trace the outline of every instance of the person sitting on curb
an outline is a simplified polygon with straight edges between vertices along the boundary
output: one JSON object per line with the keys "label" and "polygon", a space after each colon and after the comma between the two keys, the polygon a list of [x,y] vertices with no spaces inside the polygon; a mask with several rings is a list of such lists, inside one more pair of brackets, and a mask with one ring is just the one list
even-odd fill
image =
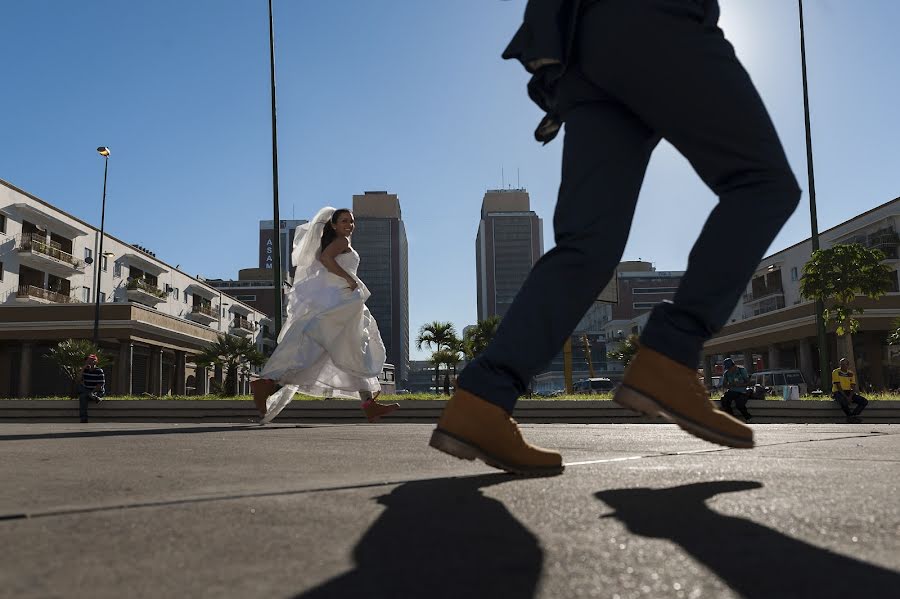
{"label": "person sitting on curb", "polygon": [[749,422],[753,418],[746,407],[747,402],[751,396],[750,377],[746,369],[741,366],[737,366],[732,358],[726,358],[723,363],[725,370],[723,377],[723,387],[725,391],[721,401],[722,410],[728,414],[734,416],[733,403],[745,420]]}
{"label": "person sitting on curb", "polygon": [[78,387],[79,397],[83,397],[87,401],[91,401],[95,403],[99,403],[105,394],[105,374],[102,368],[98,368],[98,358],[96,354],[91,354],[86,358],[84,366],[81,373],[81,382]]}
{"label": "person sitting on curb", "polygon": [[[861,423],[862,419],[859,416],[868,404],[868,400],[857,393],[857,385],[855,375],[849,368],[850,364],[848,358],[842,358],[839,363],[839,368],[834,370],[832,374],[833,399],[838,402],[841,408],[846,415],[848,423]],[[857,405],[851,413],[849,402],[855,403]]]}

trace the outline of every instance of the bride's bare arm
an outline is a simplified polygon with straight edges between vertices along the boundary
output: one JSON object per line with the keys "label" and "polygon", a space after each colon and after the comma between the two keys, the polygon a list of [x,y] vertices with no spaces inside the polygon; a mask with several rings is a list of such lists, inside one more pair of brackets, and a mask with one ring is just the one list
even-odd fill
{"label": "bride's bare arm", "polygon": [[338,236],[321,253],[320,260],[328,271],[346,280],[352,290],[356,289],[358,285],[355,279],[340,266],[336,261],[336,257],[340,254],[346,251],[349,247],[349,242],[346,237]]}

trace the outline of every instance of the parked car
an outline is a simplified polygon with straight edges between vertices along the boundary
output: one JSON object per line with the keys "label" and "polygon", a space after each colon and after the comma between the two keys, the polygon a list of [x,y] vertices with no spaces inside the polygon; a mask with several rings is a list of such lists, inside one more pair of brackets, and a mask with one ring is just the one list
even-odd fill
{"label": "parked car", "polygon": [[798,386],[800,396],[806,395],[808,391],[808,385],[800,371],[796,369],[777,369],[754,372],[751,375],[752,384],[764,387],[774,395],[779,396],[783,396],[785,386]]}
{"label": "parked car", "polygon": [[573,392],[577,394],[583,394],[606,393],[610,392],[614,389],[615,385],[609,378],[590,378],[578,381],[573,384]]}

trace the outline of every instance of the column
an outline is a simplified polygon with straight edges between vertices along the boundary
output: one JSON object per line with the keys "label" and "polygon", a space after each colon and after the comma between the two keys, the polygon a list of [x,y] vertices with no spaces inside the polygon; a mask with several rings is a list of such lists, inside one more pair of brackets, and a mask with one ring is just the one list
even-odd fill
{"label": "column", "polygon": [[31,396],[31,372],[34,344],[30,342],[23,342],[22,346],[19,373],[19,390],[18,397],[25,398]]}
{"label": "column", "polygon": [[767,363],[765,366],[766,370],[771,370],[780,368],[779,359],[779,355],[778,348],[773,344],[768,346],[768,356]]}
{"label": "column", "polygon": [[803,338],[798,343],[798,348],[799,368],[805,380],[807,381],[810,391],[815,388],[816,372],[816,366],[813,361],[811,344],[807,338]]}
{"label": "column", "polygon": [[119,394],[126,396],[130,396],[132,392],[133,362],[133,343],[128,340],[121,342],[119,350],[119,358],[118,381],[117,389]]}
{"label": "column", "polygon": [[749,374],[751,374],[756,371],[754,365],[752,362],[752,351],[743,351],[742,353],[744,362],[744,366]]}
{"label": "column", "polygon": [[704,383],[707,388],[712,387],[712,380],[714,363],[713,356],[709,355],[705,355],[703,359],[704,375]]}
{"label": "column", "polygon": [[149,392],[154,395],[161,395],[162,391],[162,348],[150,347],[150,377]]}
{"label": "column", "polygon": [[184,351],[175,351],[175,378],[174,395],[186,395],[186,359]]}

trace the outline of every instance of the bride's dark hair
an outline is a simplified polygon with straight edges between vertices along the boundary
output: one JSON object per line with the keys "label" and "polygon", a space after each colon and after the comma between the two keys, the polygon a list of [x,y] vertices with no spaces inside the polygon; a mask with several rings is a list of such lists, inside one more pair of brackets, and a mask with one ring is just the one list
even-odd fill
{"label": "bride's dark hair", "polygon": [[330,224],[328,224],[324,227],[321,240],[320,251],[323,251],[337,236],[337,234],[334,225],[340,217],[342,213],[352,213],[350,209],[344,208],[335,210],[330,220]]}

